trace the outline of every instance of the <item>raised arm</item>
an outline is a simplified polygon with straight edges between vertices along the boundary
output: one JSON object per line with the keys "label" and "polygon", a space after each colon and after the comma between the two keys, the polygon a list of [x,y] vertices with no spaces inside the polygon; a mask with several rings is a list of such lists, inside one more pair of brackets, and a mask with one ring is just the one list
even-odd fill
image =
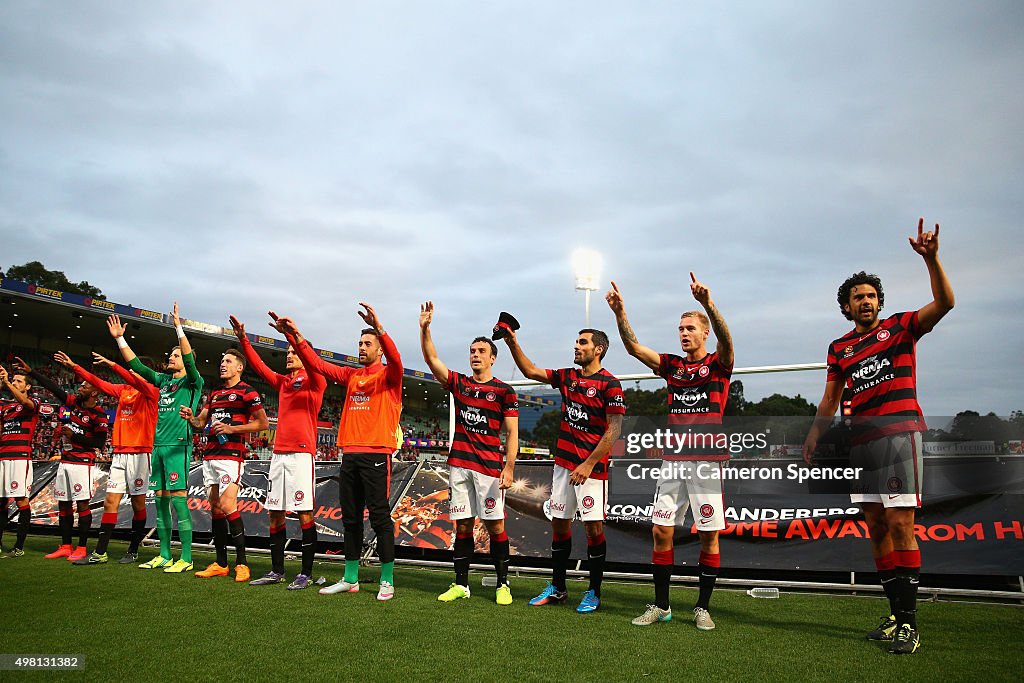
{"label": "raised arm", "polygon": [[21,373],[29,375],[41,386],[57,398],[62,405],[66,405],[68,400],[68,394],[55,382],[49,378],[35,371],[23,360],[19,357],[15,357],[14,362],[15,370]]}
{"label": "raised arm", "polygon": [[825,391],[816,411],[815,419],[807,436],[803,448],[803,456],[806,463],[810,464],[817,446],[818,439],[829,427],[842,399],[844,385],[842,381],[831,380],[826,382]]}
{"label": "raised arm", "polygon": [[432,301],[428,301],[422,304],[419,320],[421,350],[425,361],[436,379],[443,385],[447,386],[449,382],[449,370],[438,356],[432,338],[430,329],[434,308]]}
{"label": "raised arm", "polygon": [[363,302],[358,303],[366,310],[357,312],[367,325],[375,330],[382,348],[384,357],[387,361],[385,375],[387,385],[392,388],[401,386],[404,370],[400,354],[394,342],[385,331],[376,312],[372,306]]}
{"label": "raised arm", "polygon": [[707,286],[697,280],[693,272],[691,270],[691,291],[694,297],[703,307],[709,319],[717,341],[716,351],[719,362],[726,366],[732,367],[734,360],[734,350],[731,334],[721,313],[711,298],[710,291]]}
{"label": "raised arm", "polygon": [[955,297],[950,283],[938,257],[939,241],[939,224],[936,223],[934,232],[924,232],[923,227],[923,218],[919,218],[917,239],[908,238],[912,249],[923,257],[928,270],[933,300],[918,311],[918,321],[922,335],[930,331],[955,306]]}
{"label": "raised arm", "polygon": [[137,357],[124,338],[126,327],[120,320],[118,315],[114,314],[107,318],[108,330],[113,338],[121,353],[122,357],[129,366],[141,377],[151,384],[156,384],[158,380],[157,373],[143,364]]}
{"label": "raised arm", "polygon": [[271,325],[287,337],[295,352],[299,357],[307,371],[313,371],[337,383],[345,385],[353,372],[354,368],[340,366],[329,363],[320,358],[308,341],[300,332],[292,319],[284,316],[279,317],[271,310],[270,315],[274,321]]}
{"label": "raised arm", "polygon": [[510,329],[505,334],[504,339],[509,348],[514,361],[517,366],[526,378],[545,383],[550,383],[550,379],[546,370],[538,367],[527,357],[518,343],[515,331]]}
{"label": "raised arm", "polygon": [[90,383],[102,392],[107,395],[119,397],[124,388],[124,385],[116,385],[101,379],[73,361],[64,351],[59,351],[54,354],[54,360],[70,370],[80,379]]}
{"label": "raised arm", "polygon": [[93,352],[94,365],[105,365],[118,375],[126,384],[138,390],[145,395],[153,400],[159,399],[159,390],[152,384],[142,379],[139,375],[128,370],[97,353]]}
{"label": "raised arm", "polygon": [[12,384],[7,370],[2,366],[0,366],[0,384],[7,388],[17,402],[34,411],[36,409],[36,405],[28,395],[28,393],[21,390]]}
{"label": "raised arm", "polygon": [[202,378],[196,366],[195,359],[189,340],[185,334],[180,322],[178,302],[174,302],[172,312],[172,318],[175,328],[182,357],[182,361],[186,372],[186,376],[191,386],[198,388],[202,386],[203,382]]}
{"label": "raised arm", "polygon": [[628,321],[624,306],[624,299],[616,283],[611,280],[611,288],[606,295],[605,299],[615,315],[618,331],[625,348],[629,354],[639,360],[656,373],[660,367],[660,356],[656,351],[639,343]]}
{"label": "raised arm", "polygon": [[249,368],[256,372],[262,379],[277,390],[285,376],[275,372],[266,365],[252,346],[245,332],[245,326],[232,314],[229,319],[233,331],[241,346],[241,350],[245,356]]}

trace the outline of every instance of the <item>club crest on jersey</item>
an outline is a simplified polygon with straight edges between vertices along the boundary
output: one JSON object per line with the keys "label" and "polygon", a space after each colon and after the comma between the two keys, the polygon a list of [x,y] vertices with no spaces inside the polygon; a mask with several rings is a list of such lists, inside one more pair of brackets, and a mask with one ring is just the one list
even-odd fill
{"label": "club crest on jersey", "polygon": [[302,491],[296,491],[294,495],[294,498],[296,502],[300,502],[304,500],[304,492]]}
{"label": "club crest on jersey", "polygon": [[886,329],[882,329],[877,333],[876,337],[878,341],[883,341],[887,340],[890,336],[890,332]]}
{"label": "club crest on jersey", "polygon": [[848,357],[854,354],[854,348],[852,345],[844,348],[844,357]]}
{"label": "club crest on jersey", "polygon": [[887,487],[890,492],[896,493],[902,491],[902,480],[897,477],[891,477],[887,482]]}
{"label": "club crest on jersey", "polygon": [[705,377],[709,375],[710,371],[709,367],[706,365],[702,365],[699,369],[697,373],[701,377]]}
{"label": "club crest on jersey", "polygon": [[705,518],[709,518],[713,516],[715,512],[714,507],[710,504],[703,504],[700,508],[700,515]]}
{"label": "club crest on jersey", "polygon": [[76,483],[73,488],[75,493],[77,493],[81,492],[82,488],[81,484],[77,483]]}
{"label": "club crest on jersey", "polygon": [[230,395],[229,393],[228,400],[231,401],[235,401],[237,397],[236,394],[232,393]]}
{"label": "club crest on jersey", "polygon": [[229,484],[230,483],[230,479],[229,475],[225,474],[223,474],[221,478],[221,483],[225,485]]}
{"label": "club crest on jersey", "polygon": [[585,509],[592,509],[595,503],[594,497],[590,496],[585,496],[582,501],[582,504]]}
{"label": "club crest on jersey", "polygon": [[174,483],[178,481],[180,475],[176,472],[171,472],[169,478],[170,482]]}
{"label": "club crest on jersey", "polygon": [[594,387],[588,387],[586,391],[586,395],[591,398],[595,397],[597,393],[597,389]]}
{"label": "club crest on jersey", "polygon": [[135,487],[141,487],[143,484],[143,479],[139,478],[136,478],[134,482]]}
{"label": "club crest on jersey", "polygon": [[11,490],[17,490],[19,485],[20,484],[16,481],[11,481],[10,486]]}
{"label": "club crest on jersey", "polygon": [[493,510],[496,505],[496,500],[492,497],[488,497],[485,501],[485,508],[488,510]]}
{"label": "club crest on jersey", "polygon": [[82,417],[83,423],[88,424],[90,420],[89,415],[88,417],[87,415]]}
{"label": "club crest on jersey", "polygon": [[869,380],[875,377],[885,368],[891,366],[891,362],[886,358],[879,360],[877,354],[860,361],[860,368],[851,374],[854,380]]}
{"label": "club crest on jersey", "polygon": [[493,392],[488,392],[485,397],[486,401],[492,402],[496,400],[496,394]]}

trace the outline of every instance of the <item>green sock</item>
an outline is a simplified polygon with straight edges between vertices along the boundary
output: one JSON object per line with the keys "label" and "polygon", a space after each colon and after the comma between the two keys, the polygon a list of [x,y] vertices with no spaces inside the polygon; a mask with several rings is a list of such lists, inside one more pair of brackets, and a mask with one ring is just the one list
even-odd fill
{"label": "green sock", "polygon": [[345,566],[344,581],[348,583],[354,583],[358,582],[359,560],[345,560]]}
{"label": "green sock", "polygon": [[393,585],[394,585],[394,580],[393,576],[394,568],[394,561],[381,564],[381,582],[385,581]]}
{"label": "green sock", "polygon": [[157,516],[156,525],[158,536],[160,543],[160,556],[169,560],[171,559],[171,532],[170,501],[168,496],[158,496],[156,498],[156,506]]}
{"label": "green sock", "polygon": [[188,501],[187,496],[172,496],[172,502],[177,516],[179,536],[181,541],[182,548],[181,555],[181,559],[186,562],[192,562],[192,520],[190,512],[188,508]]}

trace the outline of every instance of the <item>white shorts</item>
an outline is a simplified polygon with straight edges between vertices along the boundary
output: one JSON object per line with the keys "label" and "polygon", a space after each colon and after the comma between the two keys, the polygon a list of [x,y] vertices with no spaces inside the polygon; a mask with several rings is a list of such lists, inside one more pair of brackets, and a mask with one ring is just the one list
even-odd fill
{"label": "white shorts", "polygon": [[204,460],[202,466],[203,483],[206,488],[218,485],[218,490],[221,494],[230,484],[239,484],[242,468],[242,461],[226,459],[214,459],[212,460]]}
{"label": "white shorts", "polygon": [[[720,474],[721,463],[713,463],[693,461],[673,461],[673,476],[666,478],[659,478],[655,496],[652,517],[652,524],[671,527],[683,524],[688,509],[692,508],[694,521],[699,531],[720,531],[725,529],[723,482],[721,478],[715,479],[708,477],[706,473],[710,467],[718,466]],[[704,478],[698,475],[697,465],[703,465]]]}
{"label": "white shorts", "polygon": [[505,492],[500,489],[500,477],[493,477],[467,468],[451,466],[449,477],[449,518],[455,520],[479,517],[483,521],[501,520],[505,518],[504,509]]}
{"label": "white shorts", "polygon": [[581,521],[604,521],[607,502],[607,480],[589,478],[581,485],[573,485],[570,480],[571,471],[559,465],[553,465],[552,491],[550,501],[550,513],[553,518],[562,519],[573,519],[578,511]]}
{"label": "white shorts", "polygon": [[920,433],[909,432],[882,437],[865,443],[852,446],[850,452],[851,466],[863,468],[860,478],[855,482],[850,500],[855,503],[880,503],[886,508],[915,508],[921,506],[923,475],[923,444]]}
{"label": "white shorts", "polygon": [[27,459],[19,460],[0,460],[0,493],[7,498],[27,498],[30,494],[33,481],[33,467],[31,461]]}
{"label": "white shorts", "polygon": [[84,500],[90,500],[92,496],[92,465],[88,463],[70,463],[60,462],[57,469],[56,475],[53,481],[54,491],[53,495],[57,501],[66,502]]}
{"label": "white shorts", "polygon": [[304,512],[313,511],[315,486],[314,457],[311,453],[298,453],[274,453],[270,463],[268,488],[265,506],[266,510]]}
{"label": "white shorts", "polygon": [[151,453],[119,453],[113,455],[106,489],[106,493],[137,495],[145,495],[148,491],[151,472]]}

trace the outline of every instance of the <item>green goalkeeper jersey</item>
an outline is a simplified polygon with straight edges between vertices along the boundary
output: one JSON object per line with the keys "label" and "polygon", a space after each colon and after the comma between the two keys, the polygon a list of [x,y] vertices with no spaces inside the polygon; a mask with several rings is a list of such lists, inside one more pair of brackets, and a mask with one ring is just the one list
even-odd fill
{"label": "green goalkeeper jersey", "polygon": [[181,357],[186,373],[184,377],[176,378],[172,374],[155,372],[146,366],[136,357],[129,364],[132,370],[159,389],[158,413],[154,446],[187,446],[191,451],[192,441],[192,430],[187,421],[179,416],[180,407],[186,406],[197,412],[204,384],[195,364],[194,354],[190,353]]}

